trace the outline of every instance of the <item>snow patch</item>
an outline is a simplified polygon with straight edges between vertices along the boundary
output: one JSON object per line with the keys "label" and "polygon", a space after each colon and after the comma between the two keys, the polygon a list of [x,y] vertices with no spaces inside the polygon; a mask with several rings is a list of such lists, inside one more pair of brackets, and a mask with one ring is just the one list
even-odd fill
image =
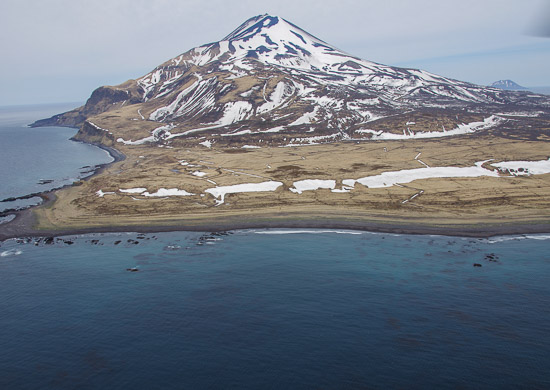
{"label": "snow patch", "polygon": [[298,181],[293,183],[294,188],[290,188],[290,191],[296,193],[301,194],[303,191],[307,191],[321,189],[329,189],[333,190],[335,188],[336,184],[335,180],[327,180],[309,179]]}
{"label": "snow patch", "polygon": [[274,110],[283,104],[286,96],[292,94],[293,91],[289,91],[286,84],[283,82],[279,82],[270,96],[270,100],[263,104],[258,108],[256,113],[259,114]]}
{"label": "snow patch", "polygon": [[315,106],[314,110],[311,112],[306,113],[296,120],[288,125],[289,126],[295,126],[305,124],[311,124],[312,122],[317,116],[318,111],[319,107]]}
{"label": "snow patch", "polygon": [[136,194],[140,194],[148,190],[145,188],[131,188],[129,189],[120,189],[118,190],[122,193]]}
{"label": "snow patch", "polygon": [[549,160],[533,161],[512,161],[496,163],[491,163],[491,165],[496,167],[502,170],[507,170],[511,174],[515,176],[523,176],[543,174],[550,173],[550,158]]}
{"label": "snow patch", "polygon": [[97,191],[96,194],[99,197],[105,197],[103,196],[107,195],[115,194],[115,192],[103,192],[101,189]]}
{"label": "snow patch", "polygon": [[157,197],[176,196],[189,196],[196,195],[183,190],[181,190],[176,188],[168,189],[164,188],[160,188],[157,192],[153,193],[145,192],[142,195],[146,197]]}
{"label": "snow patch", "polygon": [[218,206],[219,205],[223,204],[225,200],[225,196],[228,194],[240,193],[257,192],[267,192],[274,191],[278,188],[283,185],[283,183],[274,181],[266,181],[268,182],[256,183],[250,183],[240,184],[228,186],[224,186],[212,188],[205,190],[205,192],[210,194],[216,198],[217,198],[216,202]]}
{"label": "snow patch", "polygon": [[232,133],[229,133],[221,134],[222,137],[236,136],[248,134],[252,134],[252,131],[247,129],[248,130],[243,130]]}
{"label": "snow patch", "polygon": [[253,110],[253,106],[249,102],[243,101],[238,101],[234,102],[230,102],[225,104],[224,114],[217,124],[225,126],[248,118]]}
{"label": "snow patch", "polygon": [[393,186],[399,184],[405,184],[417,180],[433,178],[448,178],[471,177],[479,177],[483,176],[498,177],[499,175],[497,171],[492,171],[481,167],[487,161],[477,162],[474,167],[440,167],[420,168],[386,172],[378,175],[365,177],[356,180],[352,179],[343,180],[343,184],[347,186],[354,187],[357,182],[369,188],[384,188]]}
{"label": "snow patch", "polygon": [[154,136],[150,136],[136,141],[128,140],[124,140],[123,138],[119,138],[118,137],[117,142],[122,143],[125,145],[141,145],[145,143],[151,142],[155,142],[155,138]]}
{"label": "snow patch", "polygon": [[275,133],[279,132],[286,129],[285,128],[284,126],[279,126],[267,130],[259,131],[262,133]]}

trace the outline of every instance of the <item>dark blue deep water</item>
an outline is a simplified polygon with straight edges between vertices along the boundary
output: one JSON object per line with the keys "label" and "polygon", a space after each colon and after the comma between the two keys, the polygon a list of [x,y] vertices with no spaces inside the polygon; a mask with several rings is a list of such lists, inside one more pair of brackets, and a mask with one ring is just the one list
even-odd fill
{"label": "dark blue deep water", "polygon": [[[204,388],[267,389],[307,388],[320,389],[381,388],[550,388],[550,236],[512,237],[490,240],[345,232],[301,232],[277,231],[239,231],[224,235],[194,233],[112,234],[65,237],[47,245],[43,240],[24,243],[9,240],[0,245],[0,389],[113,389],[200,389]],[[138,272],[126,271],[137,266]]]}

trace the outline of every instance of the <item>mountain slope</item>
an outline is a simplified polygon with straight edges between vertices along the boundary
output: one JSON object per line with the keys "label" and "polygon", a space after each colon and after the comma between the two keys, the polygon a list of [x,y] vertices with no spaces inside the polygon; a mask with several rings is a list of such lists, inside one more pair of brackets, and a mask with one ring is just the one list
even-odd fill
{"label": "mountain slope", "polygon": [[[115,87],[103,87],[95,91],[84,107],[34,124],[80,126],[88,136],[98,129],[105,130],[111,143],[139,144],[150,143],[181,144],[194,143],[207,136],[217,142],[283,144],[290,137],[297,143],[325,142],[341,139],[378,137],[385,133],[406,135],[428,134],[457,128],[464,123],[483,121],[505,106],[513,106],[514,110],[546,109],[550,106],[548,97],[479,86],[435,75],[421,70],[392,67],[360,59],[343,52],[285,20],[275,16],[261,15],[249,19],[222,40],[192,49],[162,64],[146,75]],[[501,122],[493,118],[494,125]]]}

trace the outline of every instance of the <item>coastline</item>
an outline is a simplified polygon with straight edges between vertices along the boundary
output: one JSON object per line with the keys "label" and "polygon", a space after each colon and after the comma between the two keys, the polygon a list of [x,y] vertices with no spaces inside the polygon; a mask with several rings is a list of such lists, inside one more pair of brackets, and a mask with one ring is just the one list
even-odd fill
{"label": "coastline", "polygon": [[[31,209],[45,205],[51,195],[57,191],[71,187],[75,184],[67,184],[46,191],[36,192],[20,196],[12,197],[2,200],[2,202],[29,199],[35,197],[39,197],[43,199],[42,203],[36,205],[32,205],[19,210],[15,209],[8,209],[0,212],[0,218],[9,215],[17,215],[22,212]],[[80,178],[79,181],[86,181],[103,172],[106,168],[115,163],[126,159],[126,156],[121,152],[113,148],[97,143],[85,142],[71,138],[71,141],[95,146],[107,152],[114,160],[106,163],[96,165],[93,171],[87,176]]]}
{"label": "coastline", "polygon": [[[13,198],[14,200],[27,199],[33,197],[39,197],[43,200],[40,204],[30,206],[20,210],[14,210],[10,209],[0,212],[0,216],[16,215],[14,219],[6,223],[0,224],[0,242],[7,239],[23,237],[55,236],[60,234],[43,230],[34,229],[35,219],[33,213],[34,209],[41,207],[49,207],[57,200],[56,192],[73,186],[75,184],[66,184],[66,185],[46,191],[29,194]],[[70,140],[74,142],[84,143],[95,146],[107,152],[114,160],[110,162],[96,165],[94,171],[89,175],[78,180],[81,181],[87,181],[98,175],[111,165],[126,159],[126,155],[116,149],[99,143],[82,141],[71,138]]]}
{"label": "coastline", "polygon": [[[133,232],[148,233],[176,231],[206,231],[210,232],[249,229],[341,229],[394,234],[412,234],[454,236],[478,238],[507,235],[550,233],[550,220],[542,219],[522,219],[515,222],[510,219],[486,219],[470,220],[466,219],[453,223],[445,223],[445,219],[430,216],[421,220],[416,220],[405,214],[397,216],[368,214],[356,215],[349,213],[312,212],[305,209],[280,212],[249,209],[226,215],[193,215],[176,218],[160,218],[149,221],[132,221],[124,222],[119,225],[110,224],[91,226],[79,226],[54,229],[35,228],[37,221],[34,209],[52,207],[56,200],[58,191],[74,186],[67,185],[60,188],[36,194],[44,200],[41,204],[6,214],[17,215],[12,221],[0,224],[0,242],[10,238],[29,237],[60,236],[95,233]],[[108,152],[114,161],[98,165],[92,174],[80,180],[88,181],[102,173],[111,165],[126,159],[126,155],[117,149],[99,143],[72,139],[76,141],[94,145]]]}
{"label": "coastline", "polygon": [[[483,238],[498,236],[550,233],[550,222],[486,224],[464,225],[448,225],[409,223],[398,221],[352,220],[341,218],[297,218],[272,216],[268,217],[246,213],[246,218],[237,215],[223,220],[217,220],[213,218],[176,223],[138,225],[132,224],[112,226],[100,226],[84,228],[48,229],[37,229],[33,227],[36,221],[32,212],[34,207],[22,211],[13,221],[4,224],[0,230],[0,242],[8,239],[26,237],[52,237],[99,233],[119,233],[123,232],[152,233],[182,231],[211,232],[252,229],[331,229],[365,231],[376,233],[417,235],[434,235],[460,237]],[[56,198],[55,191],[43,195],[47,199],[41,206],[47,207],[55,202]]]}

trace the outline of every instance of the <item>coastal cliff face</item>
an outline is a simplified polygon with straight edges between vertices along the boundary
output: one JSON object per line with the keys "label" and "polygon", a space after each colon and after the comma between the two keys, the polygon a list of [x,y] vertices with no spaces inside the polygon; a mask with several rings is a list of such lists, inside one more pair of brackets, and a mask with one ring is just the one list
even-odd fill
{"label": "coastal cliff face", "polygon": [[[452,135],[499,127],[506,135],[510,133],[509,119],[516,121],[513,128],[529,129],[531,138],[544,132],[550,117],[550,97],[527,92],[509,91],[458,81],[420,70],[392,67],[361,59],[345,53],[285,20],[275,16],[261,15],[248,20],[222,40],[192,49],[160,65],[143,77],[115,86],[100,87],[94,91],[84,106],[48,119],[35,122],[34,126],[58,125],[80,127],[88,120],[112,133],[117,142],[129,144],[158,144],[186,146],[203,142],[205,137],[211,142],[228,145],[280,146],[290,144],[326,143],[354,139],[362,140],[426,138]],[[82,128],[79,138],[84,139],[91,130]]]}
{"label": "coastal cliff face", "polygon": [[39,120],[30,125],[32,127],[51,126],[74,127],[81,127],[85,123],[86,119],[98,114],[112,110],[122,106],[126,104],[130,105],[140,103],[141,100],[139,96],[140,88],[134,85],[134,81],[130,80],[116,87],[110,86],[102,86],[93,91],[90,97],[84,105],[68,112],[56,115],[50,118]]}
{"label": "coastal cliff face", "polygon": [[77,133],[72,139],[78,141],[108,146],[110,147],[115,146],[116,142],[113,134],[106,130],[98,127],[89,122],[85,121],[80,127],[79,131]]}

